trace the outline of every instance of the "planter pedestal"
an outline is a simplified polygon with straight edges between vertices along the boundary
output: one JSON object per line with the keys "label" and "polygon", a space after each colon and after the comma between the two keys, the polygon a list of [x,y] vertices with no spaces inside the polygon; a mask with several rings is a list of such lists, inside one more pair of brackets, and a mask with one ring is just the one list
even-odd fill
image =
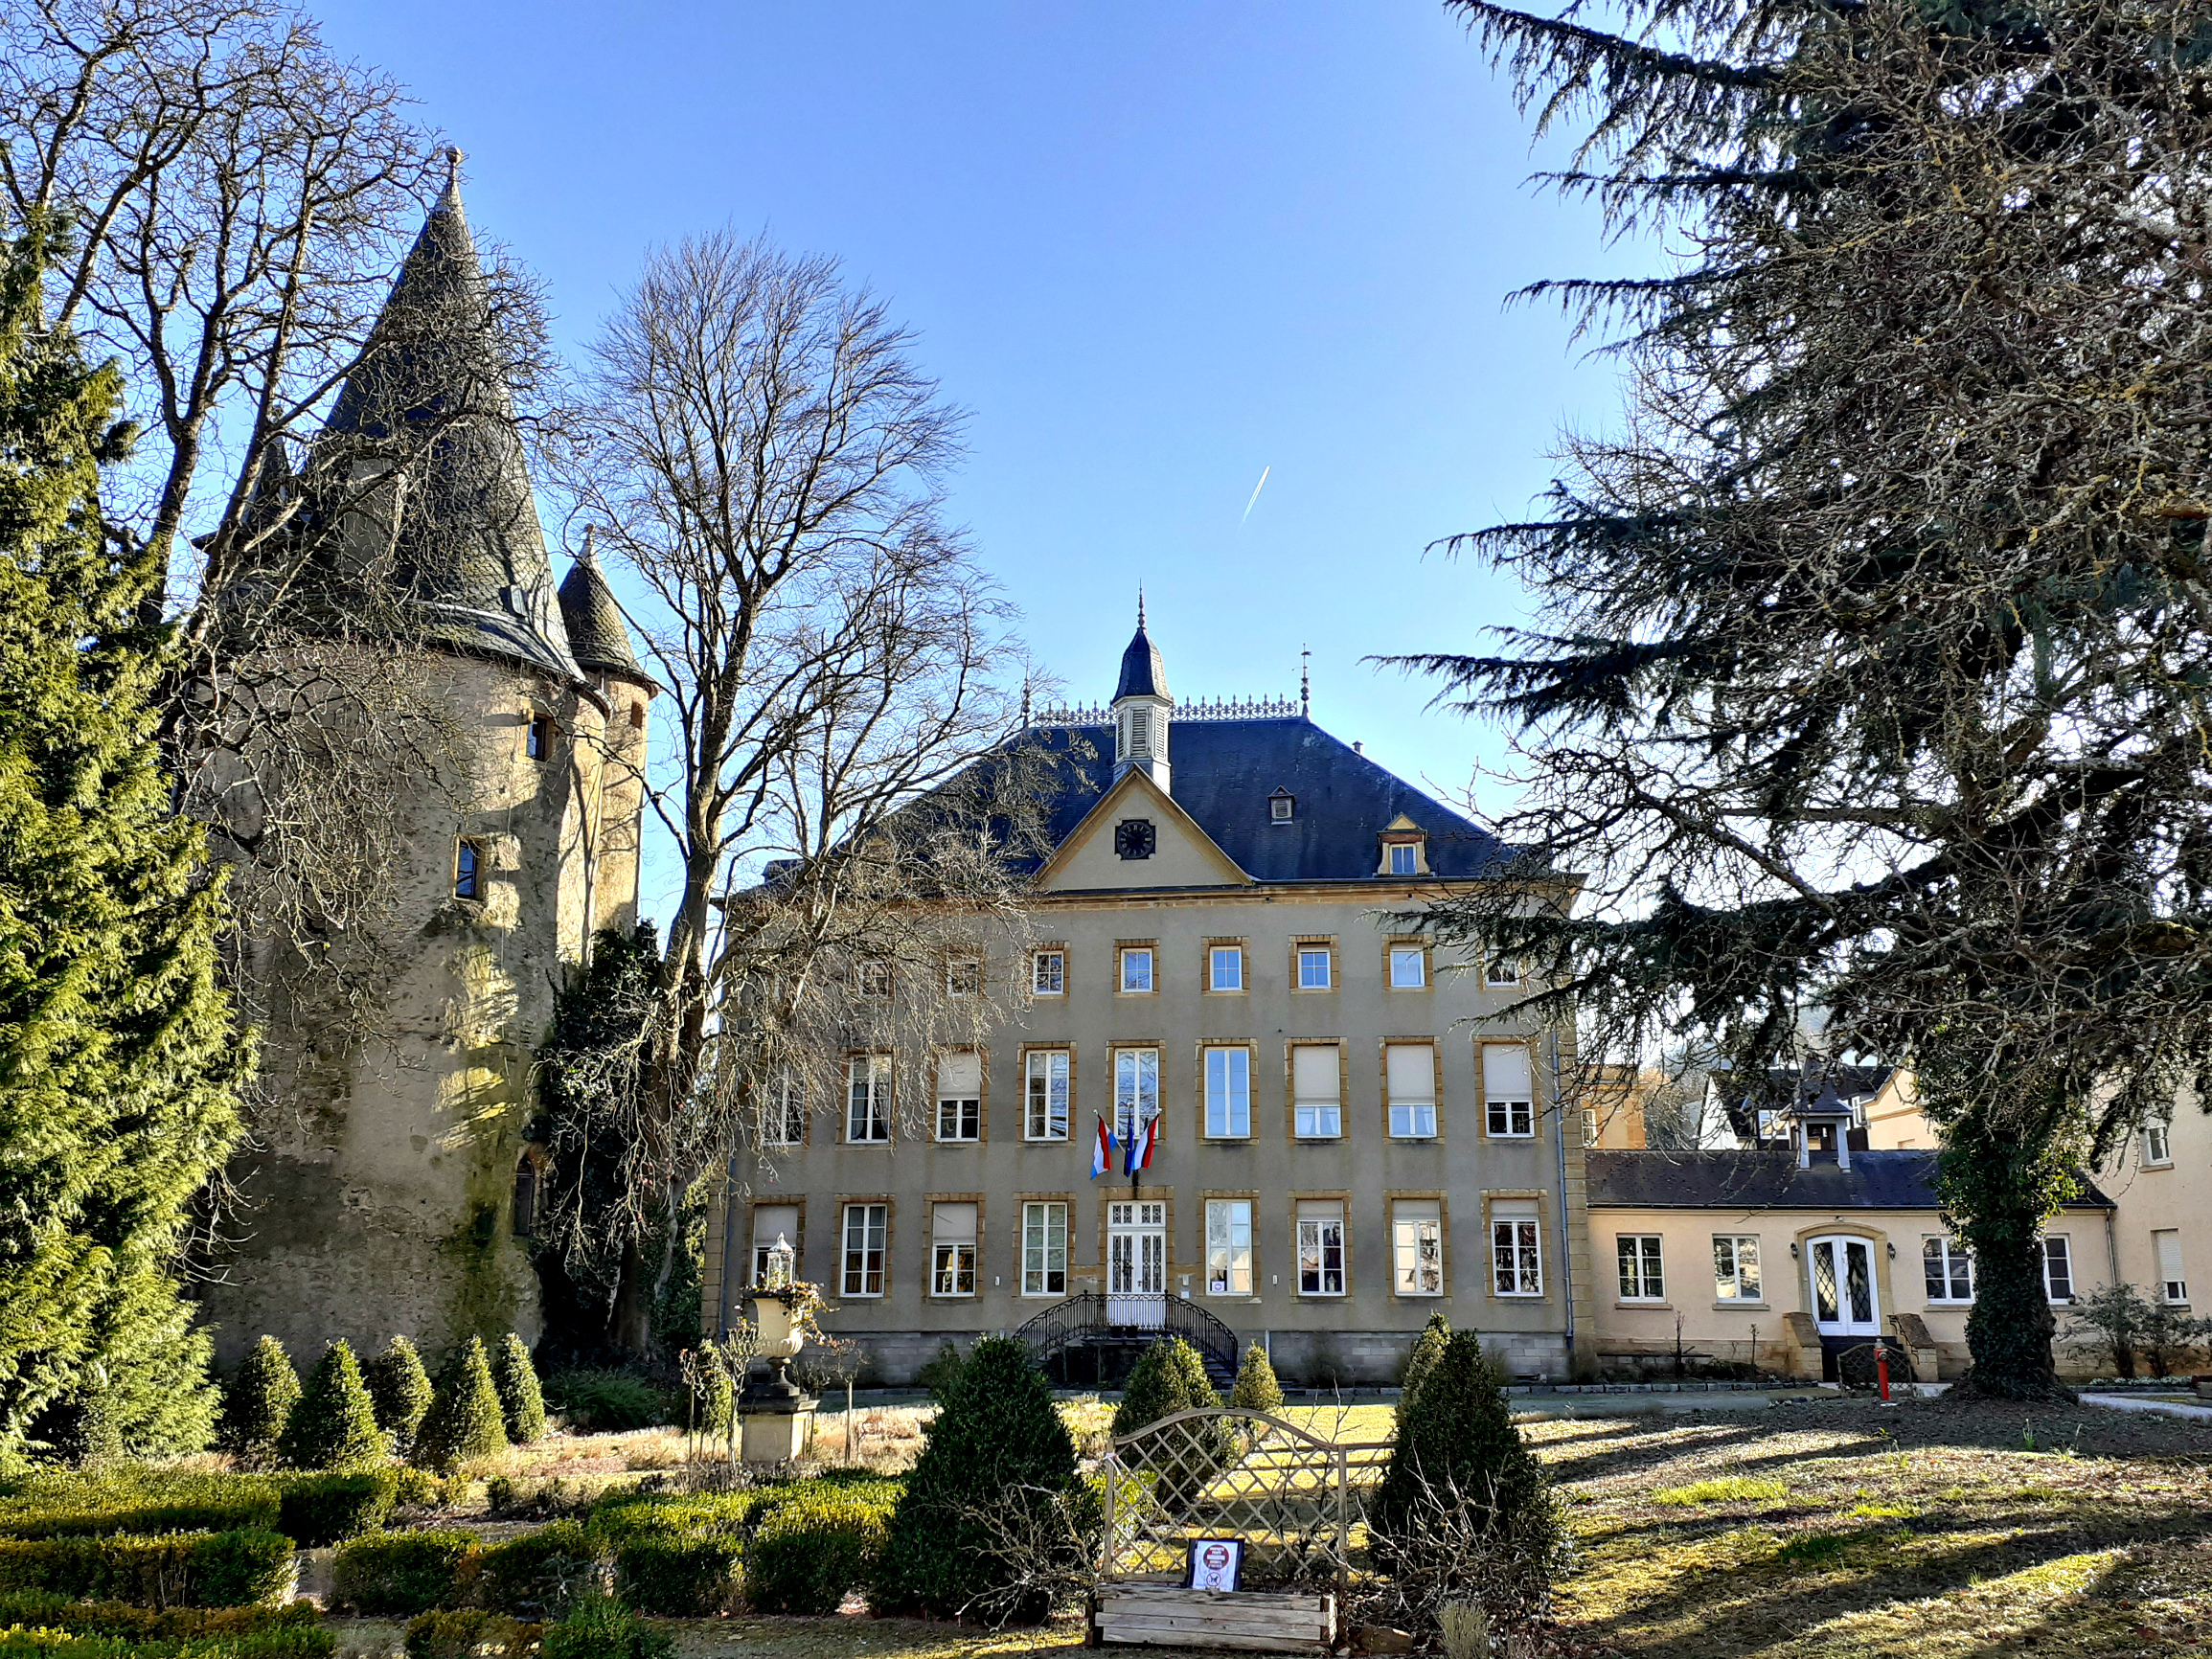
{"label": "planter pedestal", "polygon": [[741,1458],[745,1465],[774,1465],[789,1462],[802,1454],[811,1432],[815,1402],[810,1398],[795,1409],[759,1409],[741,1401]]}
{"label": "planter pedestal", "polygon": [[759,1331],[758,1356],[768,1362],[768,1373],[764,1378],[748,1378],[735,1404],[741,1425],[741,1459],[746,1465],[785,1464],[800,1455],[810,1435],[817,1399],[804,1393],[787,1375],[787,1365],[804,1345],[804,1333],[784,1303],[770,1294],[756,1297],[755,1309]]}

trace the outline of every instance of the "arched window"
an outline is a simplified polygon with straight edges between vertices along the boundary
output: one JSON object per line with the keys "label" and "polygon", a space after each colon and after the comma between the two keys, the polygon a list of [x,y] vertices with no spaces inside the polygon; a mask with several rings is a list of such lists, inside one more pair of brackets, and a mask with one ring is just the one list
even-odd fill
{"label": "arched window", "polygon": [[515,1173],[513,1216],[513,1230],[515,1237],[528,1239],[535,1237],[535,1212],[538,1179],[536,1167],[527,1153],[519,1161]]}

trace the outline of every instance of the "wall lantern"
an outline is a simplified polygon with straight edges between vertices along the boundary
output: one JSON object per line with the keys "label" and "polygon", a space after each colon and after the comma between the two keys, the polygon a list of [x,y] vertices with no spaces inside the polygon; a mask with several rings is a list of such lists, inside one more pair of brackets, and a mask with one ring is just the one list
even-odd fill
{"label": "wall lantern", "polygon": [[794,1283],[795,1252],[784,1235],[779,1233],[775,1243],[766,1254],[765,1288],[772,1290],[788,1288]]}

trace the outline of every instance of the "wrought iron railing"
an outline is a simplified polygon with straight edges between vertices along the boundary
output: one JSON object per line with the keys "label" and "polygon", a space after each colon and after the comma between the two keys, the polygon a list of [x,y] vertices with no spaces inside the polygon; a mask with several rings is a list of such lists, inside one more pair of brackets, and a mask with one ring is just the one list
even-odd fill
{"label": "wrought iron railing", "polygon": [[[1308,712],[1302,700],[1286,696],[1263,696],[1246,698],[1193,699],[1173,704],[1170,718],[1177,722],[1195,722],[1293,717]],[[1037,725],[1109,726],[1114,722],[1110,705],[1038,706],[1030,716]]]}
{"label": "wrought iron railing", "polygon": [[1203,1307],[1172,1293],[1154,1299],[1162,1310],[1156,1322],[1147,1319],[1141,1327],[1115,1316],[1124,1298],[1097,1292],[1082,1292],[1040,1311],[1015,1330],[1015,1337],[1028,1343],[1040,1364],[1073,1344],[1121,1333],[1152,1332],[1188,1341],[1219,1370],[1234,1375],[1242,1353],[1234,1331]]}

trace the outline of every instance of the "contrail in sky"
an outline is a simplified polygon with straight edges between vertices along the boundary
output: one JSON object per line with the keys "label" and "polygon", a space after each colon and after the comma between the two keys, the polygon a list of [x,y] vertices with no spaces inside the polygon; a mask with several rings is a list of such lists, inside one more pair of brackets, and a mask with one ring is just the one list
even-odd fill
{"label": "contrail in sky", "polygon": [[1240,529],[1247,519],[1258,499],[1271,469],[1271,464],[1265,466],[1240,521]]}

